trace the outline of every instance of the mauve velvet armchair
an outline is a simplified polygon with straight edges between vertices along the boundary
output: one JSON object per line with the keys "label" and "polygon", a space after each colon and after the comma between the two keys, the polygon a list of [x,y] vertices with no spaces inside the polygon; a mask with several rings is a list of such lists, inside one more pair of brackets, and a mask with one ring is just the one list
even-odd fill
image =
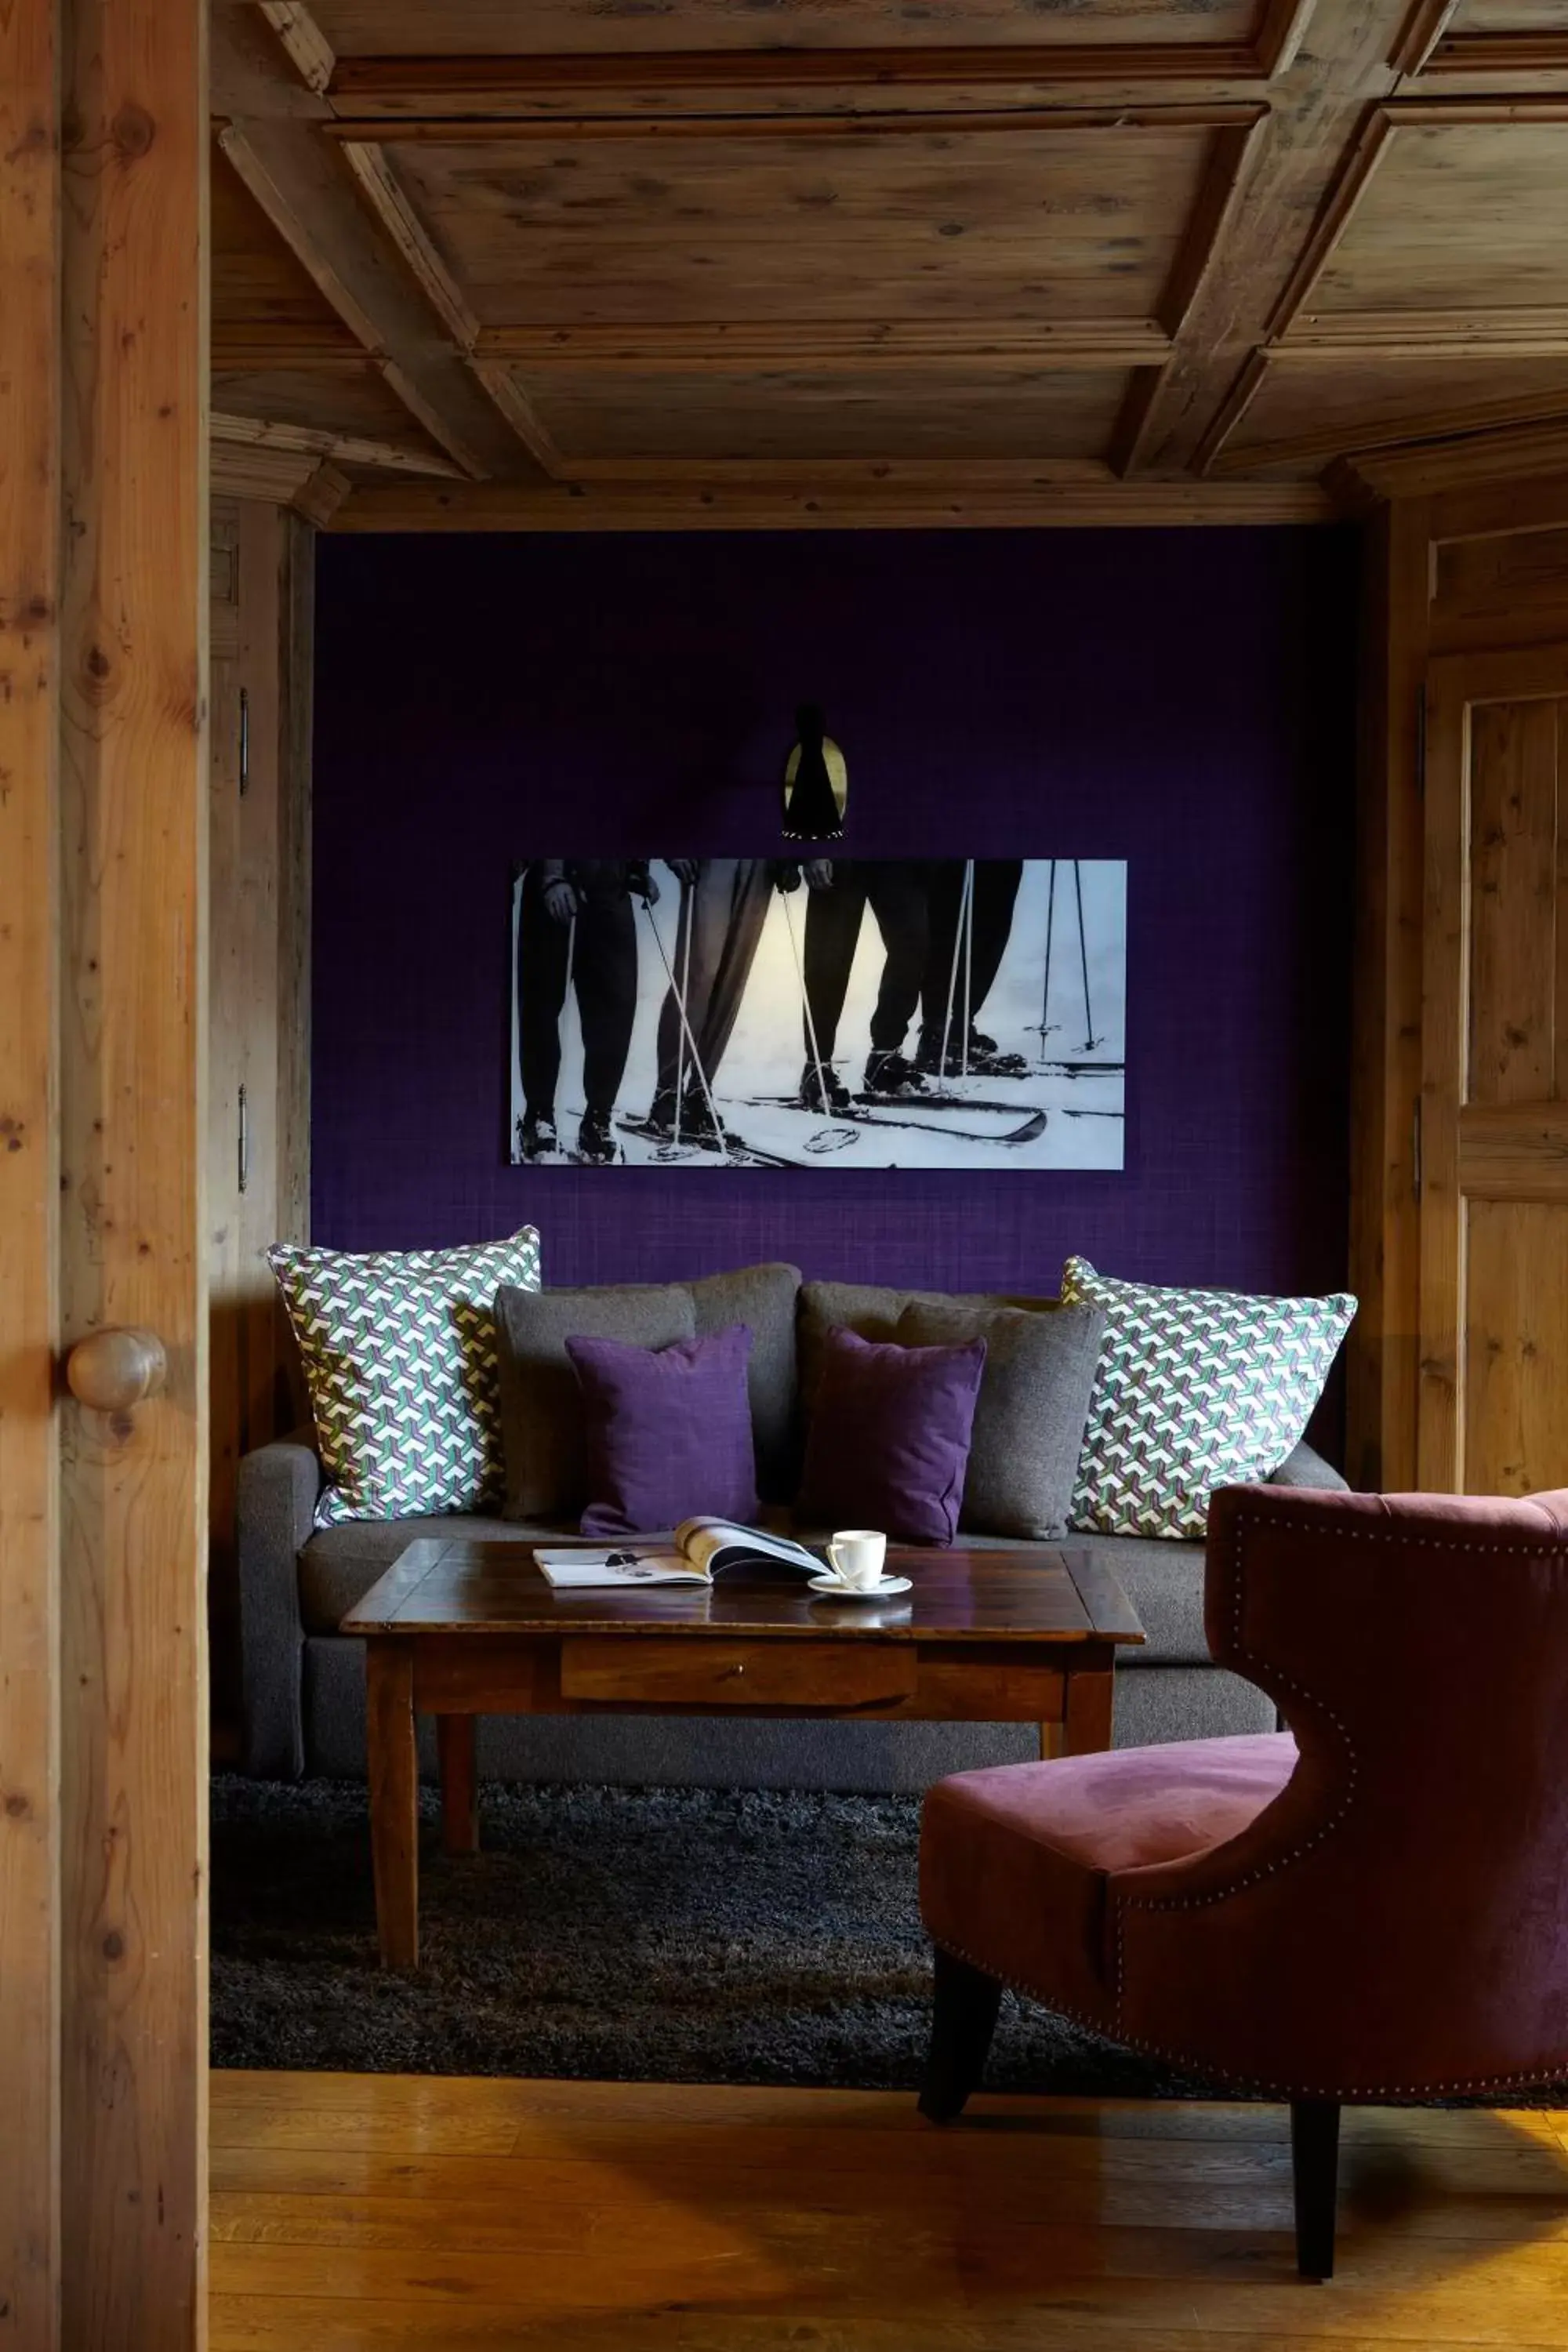
{"label": "mauve velvet armchair", "polygon": [[947,2122],[978,2084],[1005,1984],[1115,2041],[1212,2079],[1291,2103],[1299,2268],[1310,2278],[1332,2273],[1340,2105],[1510,2093],[1568,2076],[1568,1489],[1519,1500],[1290,1492],[1261,1486],[1222,1490],[1209,1511],[1205,1624],[1214,1658],[1272,1695],[1290,1730],[972,1771],[937,1783],[926,1799],[921,1850],[921,1909],[937,1950],[936,2007],[922,2111]]}

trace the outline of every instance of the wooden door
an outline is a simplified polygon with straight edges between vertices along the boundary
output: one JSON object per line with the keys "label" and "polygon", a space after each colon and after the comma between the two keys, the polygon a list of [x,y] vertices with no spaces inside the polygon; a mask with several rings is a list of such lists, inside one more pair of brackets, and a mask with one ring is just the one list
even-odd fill
{"label": "wooden door", "polygon": [[1453,656],[1431,665],[1427,697],[1423,1064],[1420,1150],[1421,1332],[1418,1441],[1420,1486],[1430,1490],[1516,1495],[1568,1484],[1568,645]]}

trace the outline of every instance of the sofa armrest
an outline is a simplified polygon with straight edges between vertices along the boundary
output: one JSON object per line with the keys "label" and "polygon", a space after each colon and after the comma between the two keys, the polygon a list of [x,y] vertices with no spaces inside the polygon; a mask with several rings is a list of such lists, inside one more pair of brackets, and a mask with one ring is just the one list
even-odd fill
{"label": "sofa armrest", "polygon": [[1348,1481],[1309,1444],[1302,1440],[1271,1475],[1267,1483],[1288,1487],[1326,1491],[1349,1492]]}
{"label": "sofa armrest", "polygon": [[310,1537],[322,1479],[319,1460],[306,1436],[296,1436],[265,1444],[240,1460],[237,1486],[237,1561],[240,1614],[244,1769],[258,1778],[300,1778],[304,1769],[301,1677],[304,1637],[298,1587],[298,1552]]}

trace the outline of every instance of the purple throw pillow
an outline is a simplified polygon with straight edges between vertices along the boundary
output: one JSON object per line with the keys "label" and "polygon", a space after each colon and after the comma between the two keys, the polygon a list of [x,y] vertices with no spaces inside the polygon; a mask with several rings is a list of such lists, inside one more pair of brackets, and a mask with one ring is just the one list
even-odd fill
{"label": "purple throw pillow", "polygon": [[867,1341],[849,1328],[834,1325],[826,1334],[819,1386],[813,1407],[797,1517],[807,1525],[874,1527],[904,1540],[949,1546],[957,1528],[970,1449],[975,1405],[987,1349],[983,1338],[954,1346],[905,1347]]}
{"label": "purple throw pillow", "polygon": [[581,1531],[594,1537],[615,1537],[666,1529],[697,1513],[748,1521],[758,1508],[747,1375],[752,1332],[741,1323],[710,1335],[653,1349],[600,1338],[567,1337],[563,1342],[580,1384],[590,1501],[581,1517]]}

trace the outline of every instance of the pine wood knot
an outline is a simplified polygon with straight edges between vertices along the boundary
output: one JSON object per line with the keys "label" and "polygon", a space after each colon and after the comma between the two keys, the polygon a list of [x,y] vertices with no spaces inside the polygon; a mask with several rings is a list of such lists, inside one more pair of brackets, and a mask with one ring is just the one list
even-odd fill
{"label": "pine wood knot", "polygon": [[101,681],[110,677],[111,667],[109,657],[102,648],[95,645],[89,647],[87,656],[87,667],[89,675],[94,680]]}
{"label": "pine wood knot", "polygon": [[18,1791],[13,1791],[5,1798],[4,1809],[7,1817],[14,1820],[22,1819],[29,1815],[31,1809],[29,1801],[26,1795]]}
{"label": "pine wood knot", "polygon": [[102,1950],[104,1958],[111,1962],[118,1962],[124,1955],[124,1940],[120,1931],[111,1929],[102,1938]]}
{"label": "pine wood knot", "polygon": [[145,155],[153,144],[156,135],[156,124],[148,110],[134,101],[128,101],[116,111],[110,126],[110,134],[115,148],[122,160],[132,161]]}

